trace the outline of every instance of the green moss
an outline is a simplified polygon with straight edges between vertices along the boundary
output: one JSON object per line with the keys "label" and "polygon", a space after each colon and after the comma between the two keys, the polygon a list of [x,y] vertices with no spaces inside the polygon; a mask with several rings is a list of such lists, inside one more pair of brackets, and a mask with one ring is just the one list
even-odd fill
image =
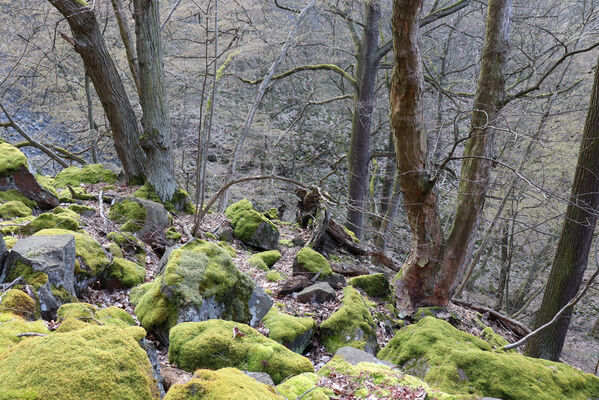
{"label": "green moss", "polygon": [[36,217],[31,216],[27,217],[16,218],[8,221],[4,221],[0,222],[0,232],[5,235],[11,235],[16,233],[23,234],[27,234],[26,230],[27,228],[27,224],[32,221]]}
{"label": "green moss", "polygon": [[[274,341],[265,337],[249,326],[231,321],[226,321],[214,319],[202,322],[188,322],[179,324],[172,328],[170,335],[169,360],[176,363],[182,369],[192,371],[198,368],[218,369],[228,367],[232,367],[255,372],[267,372],[276,384],[289,376],[304,372],[313,372],[313,367],[309,360],[293,352]],[[233,338],[233,331],[235,327],[246,336]]]}
{"label": "green moss", "polygon": [[109,399],[131,400],[152,399],[160,399],[152,374],[152,370],[145,351],[140,347],[135,339],[127,330],[104,326],[90,326],[84,329],[50,335],[40,338],[30,338],[4,352],[0,358],[0,399],[64,399],[68,400]]}
{"label": "green moss", "polygon": [[73,302],[77,301],[77,298],[63,288],[61,287],[56,287],[55,285],[51,285],[50,290],[54,297],[59,300],[63,303],[66,303]]}
{"label": "green moss", "polygon": [[95,208],[88,206],[76,204],[68,205],[68,209],[80,215],[89,214],[95,214],[96,211]]}
{"label": "green moss", "polygon": [[385,275],[381,273],[365,275],[354,277],[349,279],[348,282],[352,286],[361,288],[367,295],[372,296],[383,296],[388,294],[390,289],[388,280]]}
{"label": "green moss", "polygon": [[403,369],[423,379],[431,386],[449,393],[497,397],[505,400],[586,399],[595,396],[599,393],[599,378],[576,370],[568,365],[544,360],[528,358],[516,353],[494,351],[486,341],[456,329],[444,321],[430,317],[426,317],[418,323],[401,329],[386,347],[378,353],[378,357],[391,361]]}
{"label": "green moss", "polygon": [[294,246],[293,242],[289,239],[281,239],[279,240],[279,244],[280,246],[289,247],[294,247]]}
{"label": "green moss", "polygon": [[11,282],[20,277],[28,284],[32,286],[36,291],[42,286],[48,282],[48,276],[43,272],[34,270],[31,266],[26,264],[19,260],[14,264],[14,265],[8,272],[6,277],[6,281]]}
{"label": "green moss", "polygon": [[32,234],[42,230],[55,228],[68,231],[77,231],[79,228],[79,224],[78,220],[64,213],[54,214],[56,213],[51,212],[41,214],[33,219],[24,230],[27,234]]}
{"label": "green moss", "polygon": [[265,262],[264,262],[262,258],[261,258],[256,255],[252,255],[248,260],[248,264],[252,267],[257,268],[264,271],[269,271],[269,269]]}
{"label": "green moss", "polygon": [[[500,349],[504,346],[508,345],[509,343],[505,338],[498,334],[490,327],[487,327],[482,330],[481,335],[482,339],[489,343],[493,349]],[[510,351],[515,351],[514,349]]]}
{"label": "green moss", "polygon": [[[18,337],[17,335],[21,333],[28,332],[44,334],[49,334],[49,331],[44,322],[40,320],[30,322],[15,314],[7,312],[0,312],[0,361],[3,357],[5,351],[22,341],[29,340],[35,340],[34,337]],[[2,395],[0,393],[0,399],[2,399]],[[0,387],[3,385],[0,381]],[[0,376],[2,373],[0,370]]]}
{"label": "green moss", "polygon": [[231,245],[224,241],[219,241],[217,244],[221,247],[225,249],[233,259],[237,257],[237,253],[236,251]]}
{"label": "green moss", "polygon": [[253,400],[283,400],[281,396],[277,395],[274,388],[262,383],[258,382],[235,368],[224,368],[217,371],[204,370],[202,369],[196,371],[192,379],[184,384],[176,384],[171,387],[166,395],[165,400],[192,400],[196,399],[207,400],[222,400],[226,399]]}
{"label": "green moss", "polygon": [[107,239],[113,241],[124,250],[127,254],[134,254],[136,259],[138,260],[138,264],[142,265],[146,265],[146,253],[144,244],[138,239],[130,233],[120,232],[111,232],[107,235]]}
{"label": "green moss", "polygon": [[1,302],[0,303],[0,312],[8,312],[27,318],[33,317],[36,313],[36,305],[34,300],[26,293],[20,290],[14,289],[10,289],[4,293],[0,293]]}
{"label": "green moss", "polygon": [[267,267],[271,267],[282,257],[280,252],[276,250],[268,250],[270,251],[266,251],[254,254],[253,257],[257,257],[261,259],[265,263]]}
{"label": "green moss", "polygon": [[280,218],[280,216],[277,209],[275,208],[270,208],[270,209],[263,213],[263,214],[267,219],[272,220],[279,220]]}
{"label": "green moss", "polygon": [[331,268],[327,260],[319,253],[312,249],[308,247],[304,247],[297,252],[294,262],[294,266],[297,265],[307,272],[316,273],[320,272],[322,276],[329,276],[333,273]]}
{"label": "green moss", "polygon": [[22,167],[27,168],[27,158],[20,150],[13,146],[5,142],[0,144],[0,178],[11,174],[17,170]]}
{"label": "green moss", "polygon": [[69,319],[77,319],[89,324],[99,324],[97,323],[125,328],[136,324],[134,320],[126,311],[116,307],[109,307],[101,309],[94,305],[87,303],[69,303],[61,305],[57,312],[57,317],[59,322]]}
{"label": "green moss", "polygon": [[146,273],[146,269],[137,264],[119,257],[115,257],[112,262],[105,271],[105,275],[107,279],[114,279],[120,282],[127,287],[132,287],[141,283],[144,281]]}
{"label": "green moss", "polygon": [[109,170],[104,168],[99,164],[94,164],[92,165],[87,165],[81,168],[73,166],[67,168],[57,174],[54,180],[54,184],[56,188],[61,188],[70,185],[74,187],[79,186],[84,183],[90,184],[94,184],[102,182],[113,183],[117,181],[116,174]]}
{"label": "green moss", "polygon": [[76,255],[82,262],[75,270],[76,275],[91,277],[95,277],[100,275],[110,263],[105,251],[99,243],[93,238],[85,234],[77,232],[73,232],[62,229],[45,229],[36,233],[35,236],[42,235],[59,235],[70,234],[74,236],[76,248]]}
{"label": "green moss", "polygon": [[177,188],[171,200],[163,203],[150,183],[146,183],[133,193],[133,196],[139,198],[153,201],[155,202],[162,203],[169,212],[182,211],[188,214],[194,214],[195,210],[189,199],[190,199],[189,195],[184,189]]}
{"label": "green moss", "polygon": [[[62,203],[72,203],[76,200],[73,195],[69,189],[63,189],[58,193],[59,199]],[[92,195],[88,195],[86,189],[82,187],[73,187],[72,189],[75,194],[75,198],[83,200],[84,199],[93,199],[96,197]]]}
{"label": "green moss", "polygon": [[354,347],[363,350],[369,345],[368,338],[375,336],[375,324],[369,309],[361,295],[356,290],[349,286],[343,289],[344,297],[342,301],[342,306],[320,325],[321,335],[321,341],[329,353],[334,353],[340,348],[346,346]]}
{"label": "green moss", "polygon": [[130,303],[134,306],[137,305],[142,296],[149,290],[153,287],[154,283],[155,282],[147,282],[136,286],[131,289],[129,293],[129,299]]}
{"label": "green moss", "polygon": [[57,333],[62,333],[69,332],[89,327],[89,324],[80,319],[69,317],[61,322],[59,327],[56,330]]}
{"label": "green moss", "polygon": [[12,249],[18,240],[18,238],[9,236],[8,237],[4,237],[4,240],[8,250]]}
{"label": "green moss", "polygon": [[32,209],[27,206],[20,201],[9,201],[0,205],[0,218],[9,219],[17,217],[26,217],[32,215],[33,212]]}
{"label": "green moss", "polygon": [[278,272],[270,272],[266,274],[266,279],[271,282],[277,282],[284,279],[282,275]]}
{"label": "green moss", "polygon": [[178,232],[177,231],[174,227],[169,227],[166,231],[166,238],[170,240],[176,241],[177,242],[181,240],[182,234]]}
{"label": "green moss", "polygon": [[217,240],[218,239],[216,235],[210,232],[205,232],[204,234],[207,239]]}
{"label": "green moss", "polygon": [[42,188],[55,197],[58,198],[59,196],[54,187],[50,178],[40,174],[36,174],[36,179],[38,183]]}
{"label": "green moss", "polygon": [[114,204],[110,209],[109,214],[109,218],[114,221],[123,225],[121,226],[121,230],[127,232],[136,232],[143,228],[146,217],[146,210],[142,205],[135,201],[125,199]]}
{"label": "green moss", "polygon": [[320,377],[314,373],[303,373],[290,378],[276,387],[279,393],[280,393],[287,399],[297,399],[303,395],[302,400],[328,400],[333,397],[334,393],[330,388],[322,387],[317,387]]}
{"label": "green moss", "polygon": [[113,257],[124,258],[124,255],[122,249],[115,243],[109,243],[106,247],[107,250]]}
{"label": "green moss", "polygon": [[[347,362],[340,356],[335,356],[317,373],[322,376],[329,376],[332,372],[355,378],[359,383],[359,379],[365,376],[376,385],[385,386],[406,386],[415,389],[420,388],[424,388],[428,395],[426,400],[474,400],[474,397],[470,395],[454,395],[446,393],[433,389],[425,382],[411,375],[407,375],[399,369],[392,368],[382,365],[365,362],[361,362],[356,365],[353,365]],[[377,398],[385,398],[385,393],[381,393]]]}
{"label": "green moss", "polygon": [[270,229],[276,231],[278,236],[278,229],[273,223],[258,212],[254,210],[251,201],[244,199],[229,206],[225,211],[225,215],[229,219],[234,230],[234,235],[245,243],[252,245],[254,236],[256,232],[265,229],[263,225]]}
{"label": "green moss", "polygon": [[316,330],[317,324],[312,318],[306,317],[296,317],[280,312],[276,307],[272,307],[262,321],[266,327],[270,330],[269,338],[289,348],[294,351],[301,353],[312,341],[312,333]]}
{"label": "green moss", "polygon": [[26,205],[28,207],[32,209],[36,208],[37,205],[35,201],[29,199],[17,190],[16,189],[12,189],[7,191],[0,191],[0,202],[19,201]]}
{"label": "green moss", "polygon": [[358,238],[356,236],[354,232],[344,226],[342,226],[343,229],[345,233],[349,235],[354,243],[359,244],[360,242]]}

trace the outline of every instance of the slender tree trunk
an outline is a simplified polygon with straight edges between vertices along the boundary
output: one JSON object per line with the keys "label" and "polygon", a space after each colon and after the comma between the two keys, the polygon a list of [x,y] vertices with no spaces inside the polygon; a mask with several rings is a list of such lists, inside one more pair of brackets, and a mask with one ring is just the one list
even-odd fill
{"label": "slender tree trunk", "polygon": [[112,5],[115,15],[121,38],[126,52],[126,56],[130,70],[138,95],[141,95],[141,85],[139,75],[139,68],[135,50],[126,18],[121,0],[111,0]]}
{"label": "slender tree trunk", "polygon": [[[577,293],[587,266],[592,237],[596,225],[599,208],[599,141],[599,69],[596,68],[593,88],[588,112],[583,134],[572,190],[555,256],[542,302],[535,320],[535,327],[539,327],[552,319],[560,309],[572,299]],[[560,356],[572,313],[571,308],[553,325],[530,340],[525,351],[526,355],[558,361]]]}
{"label": "slender tree trunk", "polygon": [[75,51],[81,56],[87,74],[92,81],[110,124],[117,154],[121,162],[127,180],[131,181],[145,178],[145,167],[146,157],[140,145],[138,123],[117,70],[109,54],[99,26],[92,9],[81,2],[74,0],[48,0],[68,21],[73,37],[67,39],[74,47]]}
{"label": "slender tree trunk", "polygon": [[177,188],[177,184],[175,179],[170,120],[167,108],[160,30],[159,7],[158,0],[134,0],[135,24],[140,82],[140,100],[143,112],[141,121],[144,132],[141,138],[141,144],[146,154],[147,160],[146,170],[148,182],[151,184],[162,201],[170,201]]}
{"label": "slender tree trunk", "polygon": [[506,220],[501,228],[501,234],[500,245],[501,249],[500,256],[500,273],[498,285],[496,289],[496,301],[494,309],[500,312],[502,307],[504,298],[504,293],[507,279],[508,263],[509,239],[509,228]]}
{"label": "slender tree trunk", "polygon": [[358,238],[363,238],[364,212],[366,208],[368,185],[368,173],[370,157],[370,136],[374,106],[377,70],[379,61],[376,54],[378,46],[379,28],[381,9],[379,0],[367,0],[365,4],[365,23],[364,32],[358,48],[356,77],[357,83],[357,90],[352,121],[352,129],[350,147],[348,154],[348,181],[349,185],[348,208],[348,228],[352,230]]}
{"label": "slender tree trunk", "polygon": [[454,223],[446,244],[440,222],[434,185],[436,181],[431,178],[428,165],[427,136],[424,130],[421,95],[423,78],[420,60],[419,37],[419,20],[422,1],[395,0],[392,21],[395,56],[395,64],[390,98],[391,108],[391,120],[396,138],[396,150],[401,189],[412,233],[411,252],[403,268],[403,274],[396,286],[397,307],[410,310],[419,305],[445,305],[450,299],[472,255],[475,235],[483,206],[492,163],[489,159],[493,156],[493,126],[504,97],[504,68],[507,56],[511,0],[489,0],[488,11],[481,70],[475,98],[471,132],[466,146]]}

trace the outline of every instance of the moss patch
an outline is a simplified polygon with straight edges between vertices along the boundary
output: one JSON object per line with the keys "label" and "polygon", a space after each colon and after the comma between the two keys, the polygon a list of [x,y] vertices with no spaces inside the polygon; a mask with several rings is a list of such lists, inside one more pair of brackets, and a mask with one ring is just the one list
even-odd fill
{"label": "moss patch", "polygon": [[568,365],[544,360],[528,358],[516,353],[494,352],[488,342],[456,329],[444,321],[430,317],[425,317],[418,323],[401,329],[386,347],[378,353],[378,357],[391,361],[405,370],[423,379],[431,386],[449,393],[496,397],[506,400],[540,400],[559,399],[584,400],[599,394],[599,378],[576,370]]}
{"label": "moss patch", "polygon": [[50,335],[42,338],[31,338],[9,349],[0,356],[0,399],[63,399],[67,400],[110,399],[135,400],[148,399],[160,399],[146,353],[126,330],[104,326],[90,326],[90,327],[69,332]]}
{"label": "moss patch", "polygon": [[186,383],[173,385],[169,390],[164,400],[192,400],[196,399],[211,400],[237,399],[242,400],[284,400],[281,396],[277,395],[274,388],[262,383],[258,382],[235,368],[224,368],[217,371],[213,371],[201,369],[196,371],[192,379]]}
{"label": "moss patch", "polygon": [[237,257],[237,253],[236,251],[231,245],[224,241],[220,241],[219,240],[218,245],[226,250],[232,258],[236,258]]}
{"label": "moss patch", "polygon": [[278,385],[277,384],[277,389],[286,399],[296,399],[303,395],[302,400],[329,400],[334,394],[332,390],[324,387],[320,387],[313,389],[318,383],[320,377],[314,373],[304,373],[295,376]]}
{"label": "moss patch", "polygon": [[375,325],[370,311],[361,295],[351,287],[349,286],[343,289],[344,296],[342,306],[326,320],[320,325],[321,335],[321,341],[329,353],[333,353],[343,346],[349,346],[364,350],[368,349],[372,352],[374,349],[378,350],[378,345],[376,344]]}
{"label": "moss patch", "polygon": [[29,199],[16,189],[13,189],[5,191],[0,191],[0,202],[19,201],[26,205],[28,207],[32,209],[38,207],[35,201]]}
{"label": "moss patch", "polygon": [[174,227],[171,227],[166,230],[166,238],[170,240],[176,241],[177,242],[181,240],[182,234],[177,231]]}
{"label": "moss patch", "polygon": [[4,143],[0,143],[0,178],[11,174],[16,171],[20,168],[23,167],[27,168],[27,158],[20,150],[6,142],[2,142]]}
{"label": "moss patch", "polygon": [[126,199],[114,204],[110,209],[109,214],[109,218],[114,221],[123,225],[121,226],[121,230],[127,232],[135,232],[140,230],[143,228],[146,217],[146,210],[144,206],[135,201]]}
{"label": "moss patch", "polygon": [[56,228],[60,230],[71,231],[77,231],[79,228],[79,221],[66,213],[59,213],[49,212],[41,214],[33,219],[24,229],[27,234],[31,234],[43,230]]}
{"label": "moss patch", "polygon": [[383,296],[389,294],[390,286],[389,288],[389,283],[385,275],[381,273],[376,274],[364,275],[351,278],[348,281],[349,284],[355,287],[361,288],[367,295],[372,296]]}
{"label": "moss patch", "polygon": [[270,338],[294,351],[301,353],[312,342],[312,334],[315,330],[317,326],[315,321],[311,318],[307,317],[296,317],[280,312],[276,307],[272,307],[262,321],[266,327],[270,330]]}
{"label": "moss patch", "polygon": [[146,273],[146,269],[133,262],[117,257],[115,257],[112,262],[105,271],[105,275],[106,279],[113,279],[119,282],[126,287],[132,287],[141,283],[144,281]]}
{"label": "moss patch", "polygon": [[55,197],[58,198],[59,196],[53,185],[51,178],[49,178],[43,175],[37,173],[36,178],[36,179],[38,183],[42,188]]}
{"label": "moss patch", "polygon": [[[178,324],[171,330],[170,337],[169,358],[171,362],[176,362],[180,368],[190,371],[200,368],[216,369],[228,367],[234,367],[244,370],[268,373],[276,384],[289,376],[304,372],[313,372],[313,367],[308,359],[293,352],[271,339],[265,337],[249,326],[231,321],[215,320],[201,322],[190,322]],[[236,326],[245,336],[233,337],[233,330]]]}
{"label": "moss patch", "polygon": [[18,238],[9,236],[8,237],[4,237],[4,240],[7,247],[7,249],[12,249],[18,240]]}
{"label": "moss patch", "polygon": [[257,246],[256,238],[261,232],[269,230],[276,234],[276,243],[278,243],[278,238],[279,234],[278,229],[273,223],[258,212],[254,210],[251,201],[244,199],[229,206],[225,211],[225,215],[229,219],[234,230],[234,235],[245,243],[253,246]]}
{"label": "moss patch", "polygon": [[266,279],[271,282],[277,282],[284,279],[282,275],[278,272],[270,272],[266,274]]}
{"label": "moss patch", "polygon": [[36,305],[34,299],[24,292],[16,289],[10,289],[4,293],[0,293],[1,300],[0,305],[0,312],[7,312],[27,318],[31,319],[36,313]]}
{"label": "moss patch", "polygon": [[94,164],[92,165],[86,165],[81,168],[73,166],[67,168],[57,174],[54,180],[54,184],[56,188],[61,188],[70,185],[74,187],[83,184],[81,183],[94,184],[102,182],[109,183],[113,183],[117,181],[116,174],[109,170],[104,168],[99,164]]}
{"label": "moss patch", "polygon": [[5,279],[9,282],[13,281],[19,277],[21,277],[25,282],[33,287],[37,291],[41,286],[45,285],[48,281],[48,276],[43,272],[34,270],[31,266],[26,264],[19,260],[18,259],[13,266],[8,272]]}
{"label": "moss patch", "polygon": [[[0,312],[0,360],[1,360],[5,351],[22,341],[34,339],[36,337],[18,337],[17,335],[21,333],[28,332],[44,334],[49,334],[49,331],[44,322],[40,320],[31,322],[25,320],[17,314]],[[0,399],[2,399],[2,395],[0,393]],[[2,384],[0,381],[0,388]],[[0,376],[2,373],[0,370]]]}
{"label": "moss patch", "polygon": [[80,215],[93,215],[96,213],[96,209],[92,207],[83,205],[76,204],[68,205],[68,209]]}
{"label": "moss patch", "polygon": [[254,254],[251,258],[256,257],[261,259],[269,269],[271,267],[282,257],[280,252],[276,250],[269,250],[271,251],[266,251]]}
{"label": "moss patch", "polygon": [[101,309],[94,305],[87,303],[69,303],[61,305],[57,312],[58,321],[63,321],[70,318],[79,320],[90,324],[97,325],[98,322],[104,325],[109,325],[124,328],[135,325],[134,319],[124,310],[113,306]]}
{"label": "moss patch", "polygon": [[149,200],[160,203],[162,203],[169,212],[182,211],[188,214],[194,214],[195,210],[189,199],[190,199],[189,195],[184,189],[177,188],[171,200],[166,202],[161,201],[152,185],[148,183],[146,183],[133,193],[133,196],[139,198]]}
{"label": "moss patch", "polygon": [[144,244],[138,239],[130,233],[120,232],[111,232],[107,235],[107,239],[112,240],[116,244],[128,255],[134,255],[137,260],[138,264],[142,265],[146,265],[146,253]]}
{"label": "moss patch", "polygon": [[9,201],[0,205],[0,218],[9,219],[17,217],[26,217],[32,215],[33,212],[32,209],[20,201]]}
{"label": "moss patch", "polygon": [[312,249],[308,247],[304,247],[298,251],[295,257],[294,262],[294,270],[298,269],[312,273],[316,273],[320,272],[322,276],[329,276],[333,273],[331,268],[327,260],[319,253]]}

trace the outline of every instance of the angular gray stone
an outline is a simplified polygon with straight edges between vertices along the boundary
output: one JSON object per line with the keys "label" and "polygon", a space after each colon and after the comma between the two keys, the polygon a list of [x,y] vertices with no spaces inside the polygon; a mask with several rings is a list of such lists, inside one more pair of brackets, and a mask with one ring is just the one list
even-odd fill
{"label": "angular gray stone", "polygon": [[242,372],[257,381],[274,387],[275,386],[274,382],[270,376],[270,375],[264,372],[258,372],[244,371]]}
{"label": "angular gray stone", "polygon": [[393,363],[383,360],[377,358],[373,355],[365,351],[354,348],[355,347],[346,346],[339,349],[335,354],[343,358],[347,362],[353,365],[356,365],[361,362],[367,362],[376,364],[380,365],[384,365],[392,368],[396,367]]}
{"label": "angular gray stone", "polygon": [[250,325],[255,327],[269,311],[273,304],[272,299],[264,292],[262,288],[256,285],[253,291],[249,300],[248,305],[251,316]]}
{"label": "angular gray stone", "polygon": [[231,243],[234,241],[234,232],[232,227],[227,223],[225,223],[219,227],[215,233],[215,234],[219,239],[220,240],[225,241]]}
{"label": "angular gray stone", "polygon": [[320,304],[332,300],[336,299],[336,293],[334,289],[326,282],[319,282],[308,287],[307,287],[297,294],[297,300],[304,303],[313,303]]}
{"label": "angular gray stone", "polygon": [[147,243],[155,242],[165,236],[165,231],[169,224],[169,214],[163,204],[148,200],[132,197],[123,197],[114,199],[113,206],[123,201],[133,201],[141,205],[145,210],[146,216],[140,230],[134,233],[139,239]]}
{"label": "angular gray stone", "polygon": [[58,289],[67,295],[75,296],[75,276],[74,272],[76,255],[75,250],[75,241],[73,235],[58,235],[56,236],[33,236],[22,239],[16,242],[6,261],[6,265],[0,278],[0,283],[8,277],[14,279],[15,269],[23,264],[36,271],[44,273],[47,277],[47,282],[37,288],[36,292],[40,305],[42,317],[46,319],[54,319],[59,306],[74,300],[53,294]]}

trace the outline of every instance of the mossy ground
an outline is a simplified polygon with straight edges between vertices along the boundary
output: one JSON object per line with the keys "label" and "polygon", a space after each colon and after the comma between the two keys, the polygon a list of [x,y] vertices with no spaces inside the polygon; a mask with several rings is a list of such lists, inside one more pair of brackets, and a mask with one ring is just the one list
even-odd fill
{"label": "mossy ground", "polygon": [[252,258],[256,257],[257,258],[261,259],[268,268],[270,268],[282,257],[281,253],[277,250],[270,250],[268,251],[260,252],[253,255]]}
{"label": "mossy ground", "polygon": [[106,399],[136,400],[159,399],[159,394],[146,353],[138,344],[135,337],[127,330],[108,326],[90,326],[86,328],[63,333],[56,333],[43,337],[35,337],[29,338],[1,353],[0,358],[0,399],[52,399],[75,400]]}
{"label": "mossy ground", "polygon": [[92,165],[86,165],[81,168],[73,166],[67,168],[58,173],[54,179],[54,186],[57,188],[62,188],[68,185],[75,187],[81,185],[82,183],[93,184],[102,182],[109,183],[113,183],[117,181],[116,175],[111,171],[102,167],[100,164],[94,164]]}
{"label": "mossy ground", "polygon": [[407,371],[423,379],[431,386],[449,393],[458,394],[496,397],[506,400],[544,400],[554,399],[585,400],[599,395],[599,378],[576,370],[568,365],[544,360],[528,358],[517,353],[494,351],[488,342],[458,330],[446,322],[432,317],[426,317],[416,324],[402,328],[383,350],[379,352],[378,357],[391,361]]}
{"label": "mossy ground", "polygon": [[351,278],[348,281],[349,284],[355,287],[361,288],[369,296],[384,296],[389,294],[390,288],[389,283],[386,276],[380,272],[376,274],[364,275]]}
{"label": "mossy ground", "polygon": [[124,199],[115,203],[115,204],[111,206],[109,213],[109,218],[114,221],[120,224],[123,224],[120,229],[125,232],[135,232],[140,230],[143,228],[146,217],[146,210],[144,206],[133,200]]}
{"label": "mossy ground", "polygon": [[166,238],[173,241],[178,242],[182,238],[182,234],[177,231],[174,227],[169,227],[166,231]]}
{"label": "mossy ground", "polygon": [[100,308],[94,305],[87,303],[68,303],[60,306],[57,312],[57,316],[59,323],[68,319],[74,319],[79,320],[85,323],[109,325],[124,328],[135,325],[134,319],[124,310],[113,306],[105,308]]}
{"label": "mossy ground", "polygon": [[4,143],[0,143],[0,177],[3,177],[9,175],[17,170],[22,167],[27,167],[27,158],[20,150],[6,142],[2,142]]}
{"label": "mossy ground", "polygon": [[287,347],[288,347],[298,339],[302,335],[306,334],[306,332],[315,330],[317,326],[315,321],[309,317],[296,317],[280,312],[276,307],[272,307],[263,319],[262,321],[266,327],[270,330],[269,338]]}
{"label": "mossy ground", "polygon": [[329,276],[333,273],[331,268],[326,258],[319,253],[312,249],[308,247],[304,247],[298,251],[295,257],[294,264],[301,266],[302,269],[308,272],[315,273],[319,272],[323,276]]}
{"label": "mossy ground", "polygon": [[193,400],[197,399],[206,400],[284,400],[281,396],[277,395],[273,387],[258,382],[237,369],[233,368],[225,368],[215,371],[200,369],[195,372],[193,378],[185,384],[177,384],[170,388],[164,400]]}
{"label": "mossy ground", "polygon": [[[228,367],[234,367],[243,370],[268,373],[275,383],[279,383],[287,377],[304,372],[313,372],[313,366],[308,359],[293,352],[271,339],[265,337],[249,326],[232,321],[216,320],[209,320],[202,322],[188,322],[179,324],[171,329],[170,337],[169,358],[171,362],[175,362],[182,369],[192,371],[198,368],[218,369]],[[233,337],[233,328],[243,332],[244,336]]]}
{"label": "mossy ground", "polygon": [[19,217],[24,217],[31,216],[33,212],[32,209],[20,201],[16,200],[12,200],[14,201],[9,201],[0,205],[0,218],[9,219]]}
{"label": "mossy ground", "polygon": [[369,309],[361,295],[356,290],[349,286],[343,289],[344,296],[342,306],[320,325],[321,333],[321,341],[329,353],[333,353],[343,346],[349,346],[364,350],[368,344],[366,339],[375,334],[375,324]]}

